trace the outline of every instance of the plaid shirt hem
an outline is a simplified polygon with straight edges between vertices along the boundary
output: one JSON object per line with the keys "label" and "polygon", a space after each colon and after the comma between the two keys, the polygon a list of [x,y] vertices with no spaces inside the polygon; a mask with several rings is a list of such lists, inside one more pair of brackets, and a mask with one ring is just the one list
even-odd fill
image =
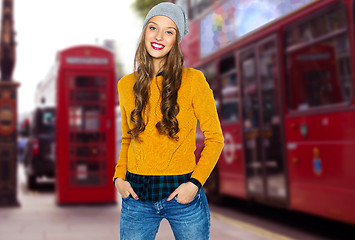
{"label": "plaid shirt hem", "polygon": [[156,176],[140,175],[127,172],[126,176],[126,180],[130,183],[133,189],[139,197],[139,200],[144,201],[150,201],[155,202],[167,197],[178,187],[183,183],[190,182],[194,183],[200,189],[202,186],[200,182],[197,179],[191,178],[192,172],[187,174],[179,175],[170,175]]}

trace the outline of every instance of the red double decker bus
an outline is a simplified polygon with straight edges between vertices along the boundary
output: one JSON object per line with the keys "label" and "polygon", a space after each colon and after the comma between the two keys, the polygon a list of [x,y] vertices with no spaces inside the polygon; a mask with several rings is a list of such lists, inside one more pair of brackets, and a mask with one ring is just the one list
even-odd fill
{"label": "red double decker bus", "polygon": [[[174,1],[184,7],[192,18],[189,25],[190,33],[182,43],[185,65],[197,68],[203,71],[213,91],[225,139],[225,145],[219,161],[209,180],[214,183],[207,186],[210,193],[228,195],[308,213],[348,223],[355,224],[355,115],[354,88],[355,50],[354,21],[355,1],[351,0],[293,0],[276,1],[240,0],[210,0],[208,1]],[[202,132],[197,135],[197,157],[203,146]]]}
{"label": "red double decker bus", "polygon": [[39,108],[50,107],[54,108],[55,122],[55,137],[54,141],[56,177],[56,198],[58,204],[93,203],[115,203],[115,189],[112,183],[112,178],[115,162],[115,138],[116,74],[113,54],[109,50],[95,46],[76,46],[58,52],[55,65],[46,78],[38,87],[36,95],[36,101]]}

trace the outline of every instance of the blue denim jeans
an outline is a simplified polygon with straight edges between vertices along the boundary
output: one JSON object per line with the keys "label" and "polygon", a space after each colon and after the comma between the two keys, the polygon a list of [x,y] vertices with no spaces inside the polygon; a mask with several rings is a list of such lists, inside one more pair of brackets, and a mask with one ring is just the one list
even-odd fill
{"label": "blue denim jeans", "polygon": [[176,197],[169,202],[165,198],[156,202],[148,202],[138,201],[130,197],[122,199],[122,206],[120,224],[120,240],[154,240],[158,230],[161,221],[165,218],[167,219],[173,231],[176,240],[208,240],[210,232],[210,214],[207,199],[202,187],[191,202],[184,204],[178,202]]}

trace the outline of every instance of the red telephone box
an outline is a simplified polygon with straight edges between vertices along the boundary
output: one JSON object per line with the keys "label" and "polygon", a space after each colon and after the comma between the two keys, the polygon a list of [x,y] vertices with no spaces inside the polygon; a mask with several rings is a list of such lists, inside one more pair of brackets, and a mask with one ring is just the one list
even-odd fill
{"label": "red telephone box", "polygon": [[58,53],[55,72],[53,76],[56,98],[56,170],[56,198],[58,204],[93,203],[106,203],[115,202],[115,190],[112,180],[115,162],[115,99],[116,79],[113,54],[106,49],[94,46],[79,46],[66,49]]}

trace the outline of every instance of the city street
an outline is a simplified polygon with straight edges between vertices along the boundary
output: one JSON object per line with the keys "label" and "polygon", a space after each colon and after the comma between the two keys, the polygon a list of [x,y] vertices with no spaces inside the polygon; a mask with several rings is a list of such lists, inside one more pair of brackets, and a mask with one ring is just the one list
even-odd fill
{"label": "city street", "polygon": [[[0,46],[0,240],[119,240],[122,199],[112,183],[112,178],[126,179],[129,183],[118,183],[120,192],[131,192],[130,184],[141,199],[155,200],[175,191],[184,202],[192,191],[192,184],[180,184],[188,181],[204,185],[211,215],[210,240],[355,240],[355,73],[355,0],[155,0],[97,1],[26,1],[2,0]],[[174,235],[168,221],[163,220],[156,236],[157,240],[174,240]],[[129,209],[124,198],[123,209],[129,212],[138,209],[135,201]],[[200,214],[192,215],[193,211],[185,210],[189,217],[199,223]],[[189,225],[198,235],[205,230]],[[138,220],[152,221],[145,214]],[[128,233],[140,233],[129,227]],[[158,212],[161,205],[157,202],[154,206]],[[127,232],[122,220],[122,231]],[[178,218],[184,224],[191,224]]]}
{"label": "city street", "polygon": [[[27,191],[25,176],[22,165],[19,165],[18,172],[18,199],[21,205],[19,208],[2,208],[0,211],[0,233],[1,239],[12,240],[85,240],[119,239],[120,198],[118,196],[118,201],[117,205],[93,205],[57,206],[55,202],[55,196],[53,182],[44,180],[43,179],[37,191]],[[235,225],[239,222],[232,221],[228,218],[216,212],[212,212],[211,227],[211,239],[238,239],[242,240],[289,239],[267,231],[262,231],[256,227],[252,228],[246,224]],[[156,239],[165,240],[174,238],[168,222],[164,220],[161,225]]]}
{"label": "city street", "polygon": [[[17,208],[0,208],[0,239],[13,240],[95,240],[109,239],[115,240],[119,239],[119,223],[121,200],[119,196],[116,205],[84,205],[58,206],[55,201],[55,192],[53,180],[41,179],[37,191],[27,191],[23,166],[19,164],[18,173],[18,199],[21,205]],[[210,204],[211,214],[211,239],[236,240],[283,240],[300,239],[304,240],[351,239],[355,236],[354,229],[350,226],[306,215],[260,206],[250,206],[246,202],[226,197],[221,204]],[[171,229],[167,221],[163,219],[156,240],[167,240],[174,239]]]}

